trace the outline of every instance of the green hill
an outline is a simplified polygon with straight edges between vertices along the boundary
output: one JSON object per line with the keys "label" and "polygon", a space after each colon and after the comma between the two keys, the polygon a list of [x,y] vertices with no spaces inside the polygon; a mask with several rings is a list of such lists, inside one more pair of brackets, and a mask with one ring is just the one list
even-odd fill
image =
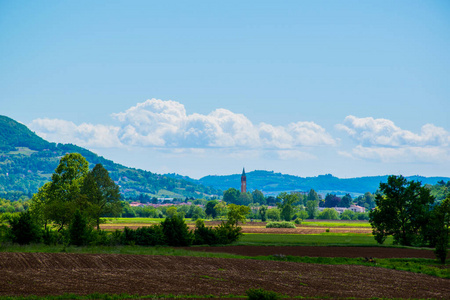
{"label": "green hill", "polygon": [[39,137],[24,125],[4,116],[0,116],[0,197],[15,200],[23,196],[31,197],[33,193],[37,192],[38,188],[50,180],[51,175],[56,168],[61,157],[67,153],[77,152],[84,156],[90,164],[91,169],[96,163],[101,163],[110,173],[111,178],[119,184],[121,191],[125,198],[136,198],[142,194],[151,197],[165,197],[182,198],[189,197],[198,198],[219,196],[223,193],[219,190],[214,189],[189,180],[179,179],[142,170],[129,168],[106,159],[86,149],[70,144],[59,144],[51,143]]}

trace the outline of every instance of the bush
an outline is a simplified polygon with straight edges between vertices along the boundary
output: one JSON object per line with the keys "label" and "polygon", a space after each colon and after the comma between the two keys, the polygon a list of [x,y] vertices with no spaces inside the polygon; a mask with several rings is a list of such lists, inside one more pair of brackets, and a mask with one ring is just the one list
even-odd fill
{"label": "bush", "polygon": [[295,224],[292,222],[270,222],[266,224],[266,228],[296,228]]}
{"label": "bush", "polygon": [[301,219],[297,218],[298,219],[295,219],[294,223],[298,225],[300,225],[302,223]]}
{"label": "bush", "polygon": [[332,208],[326,208],[321,212],[320,212],[317,218],[318,219],[335,220],[339,219],[339,216],[336,210]]}
{"label": "bush", "polygon": [[218,237],[219,237],[219,244],[229,244],[234,242],[238,240],[242,234],[241,229],[242,231],[242,228],[237,226],[233,226],[231,223],[227,222],[226,223],[222,222],[216,229]]}
{"label": "bush", "polygon": [[282,296],[277,293],[272,291],[268,291],[261,288],[259,289],[250,289],[246,291],[246,293],[248,297],[249,300],[276,300],[282,298],[280,297]]}
{"label": "bush", "polygon": [[58,232],[54,231],[47,227],[43,232],[42,241],[43,239],[44,244],[49,245],[56,245],[59,239],[59,237]]}
{"label": "bush", "polygon": [[88,226],[86,218],[81,214],[79,210],[78,210],[74,213],[72,221],[69,226],[69,236],[70,244],[74,245],[79,246],[85,245],[89,243],[91,233],[92,229]]}
{"label": "bush", "polygon": [[170,246],[190,246],[193,241],[193,234],[188,228],[183,218],[177,215],[172,216],[174,217],[168,217],[161,223],[166,242]]}
{"label": "bush", "polygon": [[194,244],[198,245],[202,245],[206,244],[211,245],[219,244],[220,242],[220,238],[217,230],[211,227],[206,227],[203,221],[204,220],[198,219],[196,222],[196,228],[194,232]]}
{"label": "bush", "polygon": [[42,234],[40,227],[35,223],[31,216],[29,211],[23,212],[11,217],[8,221],[10,226],[7,234],[9,238],[13,243],[17,243],[21,245],[28,244],[35,242],[39,242]]}
{"label": "bush", "polygon": [[135,234],[135,244],[138,245],[151,246],[160,245],[164,245],[166,244],[165,237],[163,230],[162,225],[158,224],[157,225],[153,225],[148,227],[141,227],[136,229]]}

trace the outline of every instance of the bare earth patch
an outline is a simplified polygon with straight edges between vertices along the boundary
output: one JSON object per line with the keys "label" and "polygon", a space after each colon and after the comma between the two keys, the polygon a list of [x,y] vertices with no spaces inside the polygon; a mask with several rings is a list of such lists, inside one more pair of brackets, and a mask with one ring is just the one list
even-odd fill
{"label": "bare earth patch", "polygon": [[450,281],[425,275],[363,266],[323,265],[270,261],[185,257],[105,254],[25,253],[0,253],[0,295],[57,295],[67,293],[85,294],[96,293],[124,293],[144,295],[159,294],[168,294],[225,295],[229,294],[243,295],[247,289],[259,287],[293,296],[338,298],[345,297],[368,298],[375,297],[398,298],[429,298],[448,299],[450,295]]}

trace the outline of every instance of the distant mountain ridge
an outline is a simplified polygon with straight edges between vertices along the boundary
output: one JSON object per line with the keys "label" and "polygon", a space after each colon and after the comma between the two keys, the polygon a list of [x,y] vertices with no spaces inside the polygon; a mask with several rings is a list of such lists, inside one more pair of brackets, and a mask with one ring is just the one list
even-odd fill
{"label": "distant mountain ridge", "polygon": [[[341,195],[348,193],[355,195],[363,194],[366,192],[374,193],[378,189],[380,182],[387,182],[388,175],[382,176],[373,176],[341,179],[328,174],[315,177],[301,177],[278,173],[271,171],[258,170],[250,172],[246,172],[248,190],[253,190],[257,189],[268,195],[275,195],[284,191],[301,191],[308,192],[311,188],[322,194],[331,193],[335,193]],[[205,176],[197,181],[201,183],[219,189],[226,190],[231,187],[240,189],[240,180],[241,174],[235,174],[223,176]],[[446,182],[450,180],[450,177],[426,177],[418,176],[407,176],[407,180],[413,180],[422,182],[422,184],[429,184],[433,185],[442,180]]]}
{"label": "distant mountain ridge", "polygon": [[119,184],[121,192],[125,197],[137,197],[142,194],[147,196],[180,198],[191,197],[195,198],[206,197],[217,197],[223,195],[220,190],[204,186],[198,182],[181,179],[175,179],[171,177],[137,169],[129,168],[106,159],[84,148],[69,144],[61,144],[51,143],[39,137],[25,126],[6,116],[0,116],[0,198],[4,197],[14,200],[24,195],[30,197],[45,183],[49,181],[58,164],[61,157],[67,153],[76,152],[84,156],[92,168],[95,164],[100,163],[109,171],[111,178]]}

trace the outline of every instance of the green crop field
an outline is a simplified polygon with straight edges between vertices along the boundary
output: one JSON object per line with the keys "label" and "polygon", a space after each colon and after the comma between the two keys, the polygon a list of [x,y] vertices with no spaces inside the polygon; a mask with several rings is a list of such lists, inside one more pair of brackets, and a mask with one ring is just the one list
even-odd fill
{"label": "green crop field", "polygon": [[[321,246],[376,246],[378,245],[374,238],[371,234],[336,233],[308,234],[307,235],[301,234],[246,234],[244,233],[238,243],[240,245],[298,245]],[[392,237],[390,237],[386,240],[385,245],[392,245]]]}

